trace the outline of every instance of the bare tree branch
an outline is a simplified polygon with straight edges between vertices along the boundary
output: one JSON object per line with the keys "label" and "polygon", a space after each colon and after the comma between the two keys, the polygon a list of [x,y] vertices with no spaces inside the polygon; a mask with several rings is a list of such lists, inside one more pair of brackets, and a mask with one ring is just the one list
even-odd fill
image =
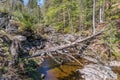
{"label": "bare tree branch", "polygon": [[55,58],[53,55],[48,53],[47,55],[55,61],[56,63],[61,64],[61,62],[56,59]]}

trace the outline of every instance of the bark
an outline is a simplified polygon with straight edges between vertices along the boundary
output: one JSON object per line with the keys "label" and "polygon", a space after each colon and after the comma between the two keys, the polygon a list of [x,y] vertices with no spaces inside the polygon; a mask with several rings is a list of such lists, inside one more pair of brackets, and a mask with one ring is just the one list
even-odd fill
{"label": "bark", "polygon": [[102,23],[103,22],[102,17],[102,8],[100,6],[99,17],[100,23]]}
{"label": "bark", "polygon": [[100,5],[99,14],[99,19],[100,23],[103,23],[104,19],[104,12],[105,4],[103,3],[101,7]]}

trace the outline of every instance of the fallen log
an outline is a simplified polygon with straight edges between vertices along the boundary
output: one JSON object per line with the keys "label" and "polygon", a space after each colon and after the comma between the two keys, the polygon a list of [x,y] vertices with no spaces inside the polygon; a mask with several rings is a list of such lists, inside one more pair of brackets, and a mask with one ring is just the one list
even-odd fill
{"label": "fallen log", "polygon": [[29,58],[41,56],[45,54],[55,52],[59,50],[66,49],[66,48],[78,45],[80,43],[95,37],[95,36],[99,35],[104,32],[104,29],[101,30],[95,34],[94,34],[83,39],[77,40],[71,43],[60,46],[50,48],[46,50],[38,50],[35,52],[34,53],[32,56],[25,57],[25,58]]}

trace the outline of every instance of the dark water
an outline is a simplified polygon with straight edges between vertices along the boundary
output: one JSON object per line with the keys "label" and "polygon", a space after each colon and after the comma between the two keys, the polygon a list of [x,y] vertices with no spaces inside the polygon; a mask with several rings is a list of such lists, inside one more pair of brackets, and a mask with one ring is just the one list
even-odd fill
{"label": "dark water", "polygon": [[[45,69],[46,73],[47,72],[46,74],[45,72],[46,76],[44,80],[75,80],[76,76],[75,70],[76,72],[76,70],[81,68],[83,67],[78,64],[80,63],[74,62],[69,62],[62,65],[59,65],[55,63],[55,62],[50,59],[48,59],[44,61],[42,65],[44,69],[43,68],[43,73]],[[85,60],[79,59],[82,63],[86,64],[87,62]]]}

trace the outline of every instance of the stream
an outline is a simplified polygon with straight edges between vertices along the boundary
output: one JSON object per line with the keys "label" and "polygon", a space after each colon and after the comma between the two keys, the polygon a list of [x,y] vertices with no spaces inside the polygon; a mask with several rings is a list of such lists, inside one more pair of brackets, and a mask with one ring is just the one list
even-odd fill
{"label": "stream", "polygon": [[[77,75],[76,70],[84,68],[77,63],[75,62],[70,62],[60,65],[60,66],[55,63],[55,62],[50,59],[46,59],[42,64],[43,67],[47,69],[45,69],[47,73],[47,74],[44,80],[80,80],[78,79],[77,79],[78,73]],[[117,80],[120,80],[120,67],[112,67],[112,70],[117,74],[118,78]],[[81,61],[83,65],[84,63],[84,66],[90,64],[92,64],[92,62],[90,62],[84,59],[79,59],[80,63]]]}
{"label": "stream", "polygon": [[[55,62],[50,59],[46,59],[42,64],[42,66],[46,67],[49,69],[45,72],[47,72],[47,74],[44,80],[75,80],[76,76],[75,70],[76,71],[78,69],[82,68],[83,67],[78,64],[79,63],[73,62],[69,62],[61,65],[57,65]],[[82,63],[86,64],[88,63],[84,60],[83,59],[79,59]]]}

